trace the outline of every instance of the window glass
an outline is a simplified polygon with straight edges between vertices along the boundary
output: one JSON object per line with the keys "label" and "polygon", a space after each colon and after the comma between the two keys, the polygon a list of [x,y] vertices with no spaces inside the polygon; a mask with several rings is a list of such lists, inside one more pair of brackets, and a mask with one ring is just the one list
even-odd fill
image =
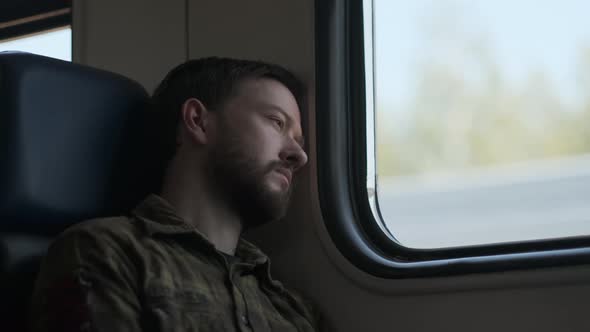
{"label": "window glass", "polygon": [[590,24],[587,17],[590,12],[590,2],[583,0],[463,0],[373,0],[373,86],[368,85],[374,104],[377,200],[384,228],[402,245],[414,248],[439,248],[590,235]]}
{"label": "window glass", "polygon": [[0,41],[0,52],[5,51],[19,51],[37,54],[55,58],[67,61],[71,61],[72,46],[71,45],[71,27],[66,27],[47,31],[46,31],[18,38]]}

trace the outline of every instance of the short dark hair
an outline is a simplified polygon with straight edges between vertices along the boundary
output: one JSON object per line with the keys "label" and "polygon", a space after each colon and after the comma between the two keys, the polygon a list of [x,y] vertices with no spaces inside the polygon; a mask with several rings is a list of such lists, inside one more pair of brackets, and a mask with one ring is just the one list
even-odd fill
{"label": "short dark hair", "polygon": [[157,151],[159,156],[157,161],[163,170],[176,152],[177,145],[176,138],[176,132],[180,117],[180,111],[183,104],[188,98],[198,98],[209,110],[215,110],[221,108],[225,102],[232,97],[238,84],[246,79],[270,78],[279,82],[289,89],[295,98],[300,110],[303,110],[304,89],[302,84],[291,72],[280,66],[259,61],[244,60],[216,57],[209,57],[198,59],[190,60],[172,69],[155,90],[151,99],[151,113],[153,121],[152,137],[155,141]]}

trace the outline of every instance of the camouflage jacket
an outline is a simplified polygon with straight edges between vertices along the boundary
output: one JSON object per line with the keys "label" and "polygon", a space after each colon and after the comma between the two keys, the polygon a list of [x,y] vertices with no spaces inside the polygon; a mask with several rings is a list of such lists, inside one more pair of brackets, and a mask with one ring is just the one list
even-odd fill
{"label": "camouflage jacket", "polygon": [[317,320],[307,305],[297,296],[285,289],[282,284],[271,277],[269,259],[258,248],[244,240],[239,241],[235,258],[222,254],[195,228],[175,215],[173,208],[160,197],[152,195],[139,205],[130,216],[94,220],[75,225],[59,236],[51,246],[41,268],[34,291],[31,322],[33,331],[307,331],[317,331]]}

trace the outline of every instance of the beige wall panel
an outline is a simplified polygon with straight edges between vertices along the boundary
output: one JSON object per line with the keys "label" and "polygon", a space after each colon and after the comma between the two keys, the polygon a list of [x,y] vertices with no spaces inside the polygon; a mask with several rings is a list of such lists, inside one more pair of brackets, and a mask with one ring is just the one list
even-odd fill
{"label": "beige wall panel", "polygon": [[281,64],[295,71],[307,81],[313,74],[313,67],[314,63],[313,54],[314,33],[313,2],[309,1],[277,0],[253,0],[249,1],[229,0],[189,0],[189,58],[197,58],[207,56],[224,56],[267,61]]}
{"label": "beige wall panel", "polygon": [[186,39],[185,0],[169,0],[165,1],[153,0],[102,0],[98,1],[88,0],[76,0],[74,4],[73,17],[74,61],[123,74],[140,82],[151,92],[156,85],[170,68],[186,59]]}

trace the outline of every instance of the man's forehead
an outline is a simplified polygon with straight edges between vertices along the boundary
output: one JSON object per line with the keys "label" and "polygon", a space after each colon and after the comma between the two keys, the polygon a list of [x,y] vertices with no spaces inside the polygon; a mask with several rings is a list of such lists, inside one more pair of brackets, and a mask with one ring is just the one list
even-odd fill
{"label": "man's forehead", "polygon": [[270,78],[251,78],[243,80],[236,85],[234,96],[243,100],[245,99],[259,107],[263,107],[267,109],[275,109],[283,112],[295,121],[300,123],[301,119],[299,106],[294,96],[286,86],[277,80]]}
{"label": "man's forehead", "polygon": [[286,85],[275,79],[263,77],[261,78],[247,78],[242,80],[236,84],[235,94],[239,96],[247,96],[254,97],[266,100],[273,100],[284,99],[284,101],[288,101],[293,103],[297,106],[297,101],[293,94]]}

